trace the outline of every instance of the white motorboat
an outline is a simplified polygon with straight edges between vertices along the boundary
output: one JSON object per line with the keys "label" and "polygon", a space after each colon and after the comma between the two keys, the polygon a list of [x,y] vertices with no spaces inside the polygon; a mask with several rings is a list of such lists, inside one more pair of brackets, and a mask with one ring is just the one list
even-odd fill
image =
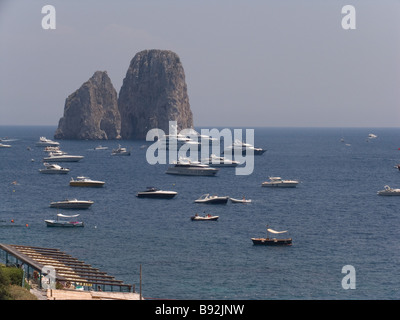
{"label": "white motorboat", "polygon": [[117,149],[113,149],[112,151],[112,155],[115,156],[115,155],[122,156],[130,156],[131,152],[126,149],[126,148],[120,146],[122,145],[119,145]]}
{"label": "white motorboat", "polygon": [[197,203],[214,204],[226,204],[229,198],[228,196],[219,196],[215,195],[211,196],[209,194],[205,194],[193,202]]}
{"label": "white motorboat", "polygon": [[69,199],[53,202],[51,202],[50,205],[51,208],[68,209],[88,209],[94,202],[90,200],[85,200]]}
{"label": "white motorboat", "polygon": [[261,155],[267,151],[266,149],[258,148],[257,148],[250,144],[246,143],[243,142],[237,139],[236,139],[234,143],[230,146],[224,149],[223,154],[230,154],[234,155],[235,153],[239,151],[240,153],[244,155],[249,153],[253,153],[255,155]]}
{"label": "white motorboat", "polygon": [[200,162],[207,164],[212,167],[235,167],[240,164],[240,162],[224,157],[219,157],[213,154],[211,154],[210,158],[204,159]]}
{"label": "white motorboat", "polygon": [[74,221],[70,219],[69,221],[63,220],[58,219],[61,218],[74,218],[79,216],[79,214],[75,215],[69,215],[57,214],[57,219],[55,220],[45,220],[45,224],[46,223],[48,227],[83,227],[84,225],[84,223],[79,221]]}
{"label": "white motorboat", "polygon": [[192,162],[189,160],[185,161],[179,160],[176,164],[168,168],[166,172],[168,174],[178,175],[201,176],[215,176],[219,170],[218,168],[211,168],[210,166],[196,162]]}
{"label": "white motorboat", "polygon": [[195,215],[191,217],[191,220],[194,221],[217,221],[219,217],[220,216],[213,216],[209,214],[208,214],[204,216],[200,216],[196,213]]}
{"label": "white motorboat", "polygon": [[40,169],[39,172],[45,174],[67,174],[70,170],[70,169],[62,167],[57,164],[54,164],[44,163],[45,168],[44,169]]}
{"label": "white motorboat", "polygon": [[78,176],[76,180],[72,178],[69,184],[70,186],[77,187],[100,187],[104,186],[105,183],[106,182],[93,180],[87,177],[82,176]]}
{"label": "white motorboat", "polygon": [[253,201],[250,199],[245,199],[245,197],[242,198],[244,199],[241,199],[229,198],[232,203],[250,203]]}
{"label": "white motorboat", "polygon": [[105,147],[100,145],[96,147],[95,146],[94,150],[108,150],[108,147]]}
{"label": "white motorboat", "polygon": [[384,190],[378,191],[377,193],[378,195],[389,196],[400,196],[400,189],[396,188],[392,188],[387,185],[385,185]]}
{"label": "white motorboat", "polygon": [[0,148],[11,148],[11,145],[7,145],[7,144],[0,143]]}
{"label": "white motorboat", "polygon": [[264,187],[292,187],[292,188],[297,186],[299,182],[298,180],[284,180],[280,177],[269,177],[269,181],[263,182],[262,185]]}
{"label": "white motorboat", "polygon": [[138,192],[137,195],[138,198],[152,198],[167,199],[171,199],[177,195],[177,192],[175,191],[170,191],[160,190],[156,188],[152,187],[148,187],[148,189],[144,191]]}
{"label": "white motorboat", "polygon": [[44,162],[77,162],[83,159],[84,157],[85,156],[70,155],[63,152],[60,152],[56,153],[50,152],[48,156],[43,159]]}
{"label": "white motorboat", "polygon": [[49,139],[46,139],[48,138],[42,136],[36,144],[36,146],[46,146],[44,147],[51,146],[58,146],[59,144],[60,143]]}

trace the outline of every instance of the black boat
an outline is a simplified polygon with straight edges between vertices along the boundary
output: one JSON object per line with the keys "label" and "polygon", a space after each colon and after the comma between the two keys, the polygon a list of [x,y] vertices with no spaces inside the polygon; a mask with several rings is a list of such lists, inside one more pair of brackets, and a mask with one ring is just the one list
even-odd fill
{"label": "black boat", "polygon": [[148,189],[144,191],[140,192],[137,193],[137,197],[142,198],[152,198],[167,199],[171,199],[177,195],[177,192],[173,191],[166,191],[160,190],[156,188],[152,187],[148,187]]}
{"label": "black boat", "polygon": [[268,228],[268,225],[267,228],[267,237],[265,238],[251,238],[251,241],[252,239],[254,245],[267,245],[271,246],[284,245],[292,245],[292,238],[280,239],[275,238],[271,238],[269,237],[269,233],[276,234],[280,234],[288,232],[286,231],[276,231],[272,229]]}

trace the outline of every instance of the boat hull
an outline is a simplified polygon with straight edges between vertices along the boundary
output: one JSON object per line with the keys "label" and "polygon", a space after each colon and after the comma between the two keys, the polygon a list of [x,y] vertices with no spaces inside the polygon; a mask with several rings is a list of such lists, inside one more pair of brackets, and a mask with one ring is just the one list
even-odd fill
{"label": "boat hull", "polygon": [[217,198],[219,199],[215,199],[199,200],[195,200],[195,203],[212,204],[226,204],[228,200],[228,198]]}
{"label": "boat hull", "polygon": [[44,158],[43,161],[46,162],[78,162],[84,158],[83,156],[78,156],[74,157],[52,157]]}
{"label": "boat hull", "polygon": [[137,196],[139,198],[143,198],[160,199],[171,199],[176,196],[177,193],[152,193],[145,192],[141,193],[138,193]]}
{"label": "boat hull", "polygon": [[68,228],[83,227],[85,223],[81,222],[73,222],[65,221],[65,222],[53,220],[45,220],[47,227],[64,227]]}
{"label": "boat hull", "polygon": [[217,221],[219,217],[219,216],[203,217],[198,216],[194,216],[190,218],[192,219],[190,220],[195,221]]}
{"label": "boat hull", "polygon": [[258,245],[275,246],[288,245],[292,245],[292,239],[290,238],[286,239],[264,238],[251,238],[252,241],[254,245]]}
{"label": "boat hull", "polygon": [[51,209],[52,208],[67,209],[87,209],[94,203],[92,202],[82,202],[76,203],[58,202],[54,202],[50,204]]}
{"label": "boat hull", "polygon": [[201,169],[193,169],[189,168],[182,170],[176,170],[173,168],[168,168],[166,172],[168,174],[176,175],[195,176],[214,176],[217,174],[218,170],[219,169],[207,169],[209,170]]}
{"label": "boat hull", "polygon": [[263,187],[282,188],[294,188],[298,185],[297,181],[296,183],[270,183],[266,182],[268,183],[263,183],[262,186]]}
{"label": "boat hull", "polygon": [[73,187],[92,187],[99,188],[104,186],[104,183],[100,182],[79,182],[73,181],[75,182],[70,182],[70,184],[69,185]]}

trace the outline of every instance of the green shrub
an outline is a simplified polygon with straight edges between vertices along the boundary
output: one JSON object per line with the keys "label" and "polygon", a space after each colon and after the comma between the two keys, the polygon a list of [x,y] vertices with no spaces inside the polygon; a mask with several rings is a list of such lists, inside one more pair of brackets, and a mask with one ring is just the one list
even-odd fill
{"label": "green shrub", "polygon": [[23,270],[19,268],[13,267],[1,267],[0,270],[2,270],[2,272],[7,280],[9,285],[14,285],[21,286],[23,277]]}
{"label": "green shrub", "polygon": [[5,268],[1,267],[0,268],[0,300],[10,300],[11,298],[11,296],[9,290],[9,280],[4,271]]}

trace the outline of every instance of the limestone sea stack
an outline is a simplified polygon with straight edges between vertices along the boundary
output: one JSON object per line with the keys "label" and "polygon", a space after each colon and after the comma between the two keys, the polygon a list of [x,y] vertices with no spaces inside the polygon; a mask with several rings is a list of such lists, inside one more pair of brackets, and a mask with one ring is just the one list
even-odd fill
{"label": "limestone sea stack", "polygon": [[55,133],[55,139],[102,140],[120,139],[121,120],[118,108],[118,100],[117,93],[106,71],[96,71],[92,77],[66,99],[64,110],[64,116],[60,119],[58,128]]}
{"label": "limestone sea stack", "polygon": [[177,131],[186,128],[193,128],[193,118],[188,96],[184,70],[179,57],[176,53],[165,50],[145,50],[137,53],[131,61],[119,93],[118,102],[118,106],[121,117],[121,137],[124,139],[145,139],[148,131],[154,128],[162,129],[167,135],[169,130],[169,121],[177,121]]}

